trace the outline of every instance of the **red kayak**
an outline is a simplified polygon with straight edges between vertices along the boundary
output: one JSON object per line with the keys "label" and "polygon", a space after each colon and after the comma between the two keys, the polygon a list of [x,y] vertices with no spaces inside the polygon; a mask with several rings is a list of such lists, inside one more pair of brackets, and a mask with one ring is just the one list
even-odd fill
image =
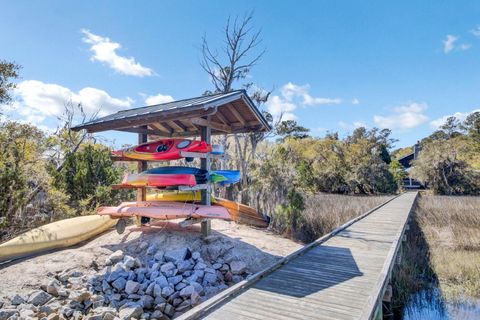
{"label": "red kayak", "polygon": [[180,154],[181,151],[190,152],[206,153],[212,151],[212,146],[203,141],[180,139],[163,139],[156,141],[142,144],[129,148],[112,152],[114,156],[138,160],[144,160],[148,161],[155,160],[175,160],[183,158]]}
{"label": "red kayak", "polygon": [[120,186],[119,187],[129,188],[148,187],[155,187],[160,188],[164,187],[184,185],[185,186],[196,186],[196,179],[194,175],[190,174],[142,174],[126,174]]}

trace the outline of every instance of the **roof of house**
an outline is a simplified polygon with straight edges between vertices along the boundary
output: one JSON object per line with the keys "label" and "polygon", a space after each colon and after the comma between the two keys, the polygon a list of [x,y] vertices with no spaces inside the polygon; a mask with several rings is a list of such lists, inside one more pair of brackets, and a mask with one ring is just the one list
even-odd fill
{"label": "roof of house", "polygon": [[271,127],[244,89],[230,92],[197,97],[137,108],[125,110],[78,125],[71,129],[76,131],[84,129],[90,132],[97,132],[109,130],[116,130],[172,137],[177,136],[192,136],[200,134],[200,127],[209,125],[212,129],[212,134],[269,131]]}

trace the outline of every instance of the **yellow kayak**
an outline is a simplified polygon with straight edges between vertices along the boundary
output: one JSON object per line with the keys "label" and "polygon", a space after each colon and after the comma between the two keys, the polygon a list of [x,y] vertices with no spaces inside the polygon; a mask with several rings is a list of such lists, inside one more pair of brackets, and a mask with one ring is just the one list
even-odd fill
{"label": "yellow kayak", "polygon": [[5,261],[23,257],[53,249],[68,247],[89,239],[107,230],[116,224],[117,220],[111,218],[107,216],[89,215],[91,216],[83,216],[57,221],[26,232],[4,243],[0,244],[0,261]]}
{"label": "yellow kayak", "polygon": [[[201,201],[201,191],[180,191],[178,192],[171,192],[159,193],[151,194],[147,195],[147,201],[165,201],[188,202],[194,202]],[[212,195],[212,203],[216,202],[215,199]]]}

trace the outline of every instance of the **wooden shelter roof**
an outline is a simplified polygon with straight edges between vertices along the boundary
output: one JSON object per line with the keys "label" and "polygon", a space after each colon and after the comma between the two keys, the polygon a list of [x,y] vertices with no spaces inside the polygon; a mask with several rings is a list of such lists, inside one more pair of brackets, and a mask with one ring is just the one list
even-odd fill
{"label": "wooden shelter roof", "polygon": [[72,130],[78,131],[84,129],[91,133],[112,130],[116,130],[168,137],[183,136],[194,136],[200,134],[200,126],[210,126],[213,134],[252,132],[259,132],[272,130],[270,126],[264,117],[244,90],[238,90],[230,92],[197,97],[160,104],[125,110],[73,127]]}

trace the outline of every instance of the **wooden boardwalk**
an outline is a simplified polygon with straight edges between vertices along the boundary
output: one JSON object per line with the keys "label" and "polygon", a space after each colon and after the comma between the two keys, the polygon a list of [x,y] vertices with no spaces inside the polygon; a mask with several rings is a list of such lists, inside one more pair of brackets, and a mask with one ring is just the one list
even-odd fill
{"label": "wooden boardwalk", "polygon": [[416,197],[417,192],[408,192],[348,223],[313,243],[284,258],[275,266],[255,275],[251,279],[238,284],[191,310],[177,319],[259,319],[370,319],[374,317],[377,304],[383,298],[383,292],[400,245],[408,218]]}

